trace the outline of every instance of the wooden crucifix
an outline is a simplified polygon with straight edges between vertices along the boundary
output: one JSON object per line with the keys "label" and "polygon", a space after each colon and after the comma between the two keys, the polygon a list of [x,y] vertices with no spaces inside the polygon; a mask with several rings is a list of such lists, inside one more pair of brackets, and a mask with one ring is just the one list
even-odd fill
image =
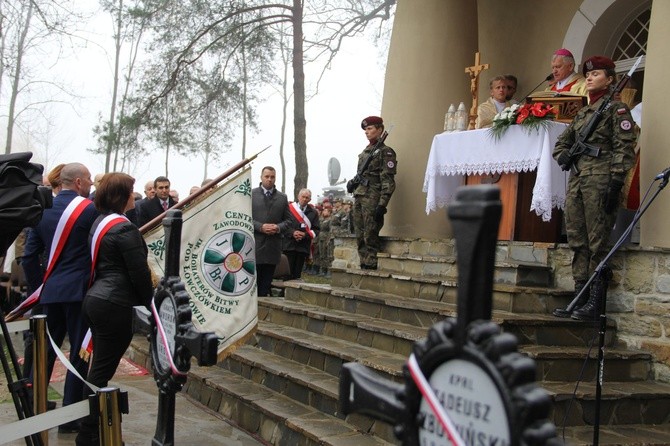
{"label": "wooden crucifix", "polygon": [[477,115],[478,101],[478,87],[480,74],[485,70],[489,69],[489,64],[480,64],[480,54],[477,50],[475,54],[475,62],[474,66],[466,67],[465,69],[465,73],[469,74],[471,81],[472,105],[470,109],[468,130],[474,129]]}

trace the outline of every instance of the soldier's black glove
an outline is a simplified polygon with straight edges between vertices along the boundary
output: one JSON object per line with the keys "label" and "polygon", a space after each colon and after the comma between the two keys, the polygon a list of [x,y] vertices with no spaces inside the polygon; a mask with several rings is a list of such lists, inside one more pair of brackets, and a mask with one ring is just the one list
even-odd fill
{"label": "soldier's black glove", "polygon": [[618,209],[620,201],[620,193],[624,183],[620,179],[611,178],[605,197],[605,211],[608,215]]}
{"label": "soldier's black glove", "polygon": [[386,214],[387,210],[385,206],[378,205],[375,211],[374,220],[378,223],[382,222],[385,214]]}
{"label": "soldier's black glove", "polygon": [[567,152],[569,151],[565,150],[561,152],[561,153],[557,159],[557,162],[563,171],[566,171],[570,169],[571,160]]}

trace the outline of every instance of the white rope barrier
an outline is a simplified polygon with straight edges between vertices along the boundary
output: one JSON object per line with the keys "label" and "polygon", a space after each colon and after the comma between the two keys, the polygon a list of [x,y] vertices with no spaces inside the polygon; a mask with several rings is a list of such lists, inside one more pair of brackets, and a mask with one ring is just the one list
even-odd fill
{"label": "white rope barrier", "polygon": [[[74,421],[78,420],[89,415],[90,411],[89,401],[85,400],[80,402],[63,407],[59,409],[50,411],[8,424],[0,426],[0,444],[4,444]],[[72,373],[95,392],[99,391],[100,388],[88,382],[83,378],[56,344],[52,338],[47,326],[47,335],[53,349],[63,365]],[[29,320],[19,320],[7,324],[8,331],[13,332],[26,330],[30,329],[29,324]]]}
{"label": "white rope barrier", "polygon": [[88,416],[90,412],[88,399],[83,401],[41,414],[5,425],[0,426],[0,444],[5,444],[61,425],[70,422],[77,420],[83,417]]}
{"label": "white rope barrier", "polygon": [[[46,329],[48,338],[54,351],[64,366],[80,380],[95,392],[97,392],[100,388],[90,383],[85,380],[71,363],[60,349],[52,338],[47,325]],[[73,345],[71,348],[75,348]]]}
{"label": "white rope barrier", "polygon": [[[21,319],[23,320],[19,320],[11,322],[6,323],[7,329],[9,333],[21,332],[22,331],[30,330],[30,320],[28,319]],[[2,334],[1,332],[0,335]]]}

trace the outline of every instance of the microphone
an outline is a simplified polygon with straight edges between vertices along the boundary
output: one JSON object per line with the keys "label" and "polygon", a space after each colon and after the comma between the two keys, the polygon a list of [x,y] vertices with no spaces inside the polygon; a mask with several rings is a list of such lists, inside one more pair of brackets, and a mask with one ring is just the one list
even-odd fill
{"label": "microphone", "polygon": [[654,180],[662,180],[667,182],[670,176],[670,167],[668,167],[662,172],[655,176]]}
{"label": "microphone", "polygon": [[528,93],[526,95],[522,96],[522,102],[526,102],[527,99],[529,95],[533,93],[537,88],[545,82],[549,81],[553,79],[553,74],[551,73],[538,84]]}

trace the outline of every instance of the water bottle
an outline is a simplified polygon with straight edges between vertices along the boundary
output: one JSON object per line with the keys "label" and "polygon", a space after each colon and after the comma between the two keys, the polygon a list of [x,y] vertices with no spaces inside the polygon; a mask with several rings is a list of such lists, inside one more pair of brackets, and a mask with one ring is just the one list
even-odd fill
{"label": "water bottle", "polygon": [[464,103],[460,101],[456,114],[456,131],[463,131],[467,129],[468,123],[468,116],[466,112]]}
{"label": "water bottle", "polygon": [[454,131],[455,127],[455,108],[454,104],[450,104],[450,105],[447,112],[445,116],[444,130],[448,132],[450,132]]}

